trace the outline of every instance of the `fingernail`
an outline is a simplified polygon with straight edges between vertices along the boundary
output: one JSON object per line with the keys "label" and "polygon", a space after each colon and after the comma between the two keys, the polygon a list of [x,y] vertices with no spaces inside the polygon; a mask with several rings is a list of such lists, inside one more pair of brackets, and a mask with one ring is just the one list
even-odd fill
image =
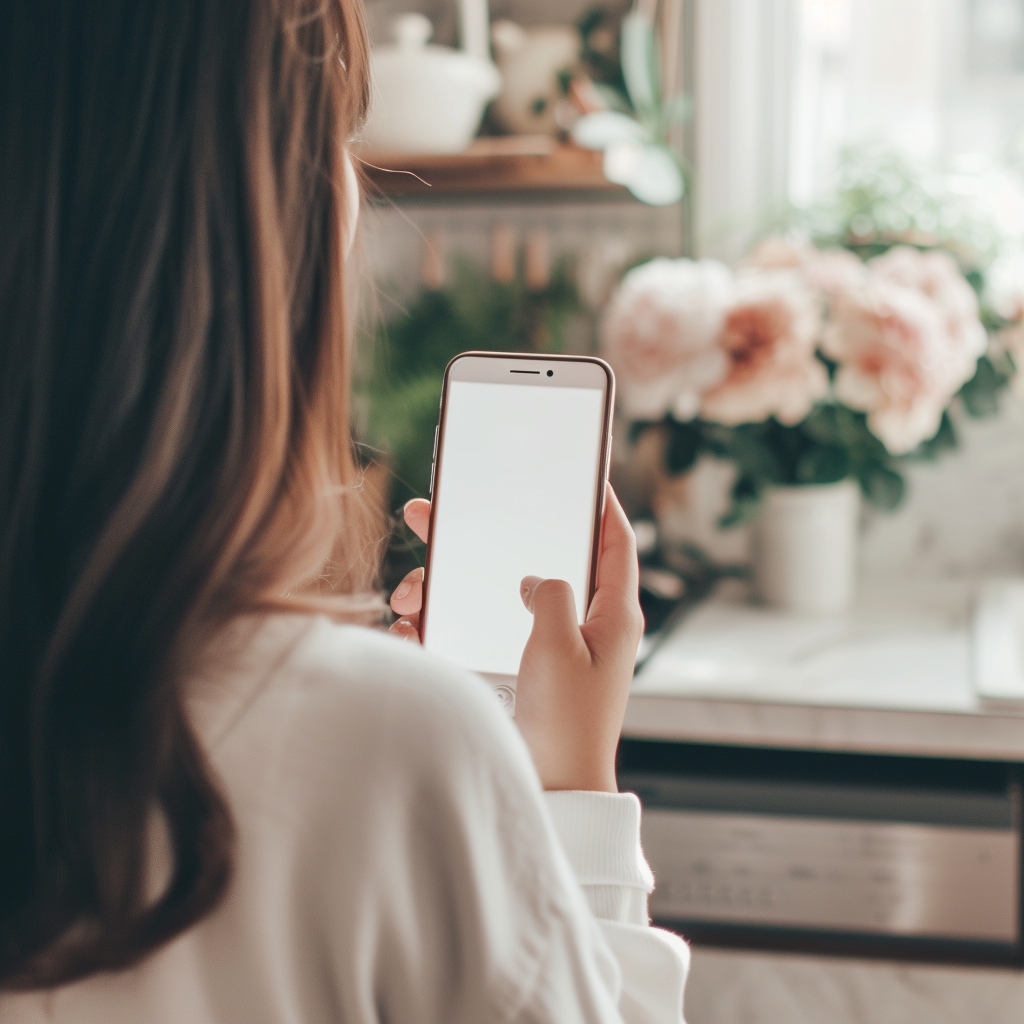
{"label": "fingernail", "polygon": [[529,611],[533,612],[533,597],[536,587],[541,581],[541,577],[529,576],[523,579],[520,590],[522,600]]}
{"label": "fingernail", "polygon": [[392,597],[393,600],[400,600],[408,596],[411,592],[412,588],[412,584],[408,581],[404,581],[394,590]]}
{"label": "fingernail", "polygon": [[410,620],[402,618],[398,620],[390,626],[390,631],[402,639],[410,640],[416,637],[416,630]]}

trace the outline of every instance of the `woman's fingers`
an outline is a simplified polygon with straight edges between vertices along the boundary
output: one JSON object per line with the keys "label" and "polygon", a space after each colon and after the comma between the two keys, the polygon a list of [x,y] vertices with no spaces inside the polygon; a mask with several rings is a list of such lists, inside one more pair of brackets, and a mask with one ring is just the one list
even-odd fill
{"label": "woman's fingers", "polygon": [[390,604],[393,611],[400,616],[405,616],[418,613],[422,606],[422,583],[424,575],[423,567],[417,567],[405,576],[391,595]]}
{"label": "woman's fingers", "polygon": [[[391,633],[404,639],[419,642],[419,614],[422,607],[422,587],[424,572],[422,566],[410,571],[391,595],[390,606],[399,617],[390,627]],[[416,536],[425,542],[428,536],[430,509],[430,502],[424,499],[412,499],[403,507],[403,515],[406,523]]]}
{"label": "woman's fingers", "polygon": [[418,628],[419,620],[419,613],[403,616],[395,621],[388,630],[399,638],[419,643],[419,632]]}
{"label": "woman's fingers", "polygon": [[406,524],[420,540],[427,542],[431,504],[427,499],[415,498],[407,502],[402,510]]}
{"label": "woman's fingers", "polygon": [[634,533],[613,489],[608,484],[602,530],[602,541],[598,564],[597,587],[583,631],[588,637],[607,628],[619,631],[625,625],[631,626],[638,639],[644,625],[638,599],[639,571]]}
{"label": "woman's fingers", "polygon": [[544,579],[534,576],[526,576],[521,583],[520,592],[524,604],[534,617],[532,632],[527,644],[527,652],[533,644],[564,651],[580,643],[579,629],[575,601],[571,585],[566,581],[555,579]]}

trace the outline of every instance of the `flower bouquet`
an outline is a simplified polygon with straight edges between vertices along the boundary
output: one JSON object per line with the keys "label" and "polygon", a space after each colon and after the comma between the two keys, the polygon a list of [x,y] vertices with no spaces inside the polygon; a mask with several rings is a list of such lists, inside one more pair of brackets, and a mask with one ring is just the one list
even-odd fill
{"label": "flower bouquet", "polygon": [[949,409],[956,396],[976,377],[990,347],[977,296],[949,252],[899,245],[865,262],[844,248],[818,249],[806,241],[775,238],[762,243],[737,272],[713,260],[657,259],[627,272],[601,324],[603,350],[618,374],[621,411],[634,425],[634,433],[654,423],[667,423],[666,466],[673,474],[687,471],[704,453],[734,462],[738,472],[724,526],[750,519],[766,486],[819,485],[855,478],[869,504],[893,510],[905,495],[902,465],[907,458],[930,458],[957,443]]}
{"label": "flower bouquet", "polygon": [[[705,455],[727,460],[737,468],[729,507],[720,522],[724,527],[754,519],[766,499],[783,491],[806,496],[834,484],[855,498],[854,481],[869,504],[888,511],[897,507],[906,493],[903,472],[907,459],[934,458],[958,442],[950,410],[959,395],[973,414],[993,411],[996,392],[1012,377],[1013,327],[1001,349],[990,342],[976,292],[949,251],[898,244],[866,260],[844,247],[817,248],[807,240],[779,237],[763,241],[736,272],[714,260],[656,259],[628,271],[607,309],[602,324],[602,347],[618,378],[620,411],[632,424],[633,436],[658,423],[666,433],[665,463],[669,473],[686,473]],[[805,562],[821,563],[821,572],[846,581],[832,586],[832,597],[818,596],[803,603],[842,608],[852,595],[852,542],[825,533],[816,553],[807,554],[811,534],[824,528],[805,509],[802,527],[787,527]],[[856,506],[844,498],[841,507],[851,539],[856,527]],[[831,549],[848,549],[843,566],[829,563]],[[755,530],[755,576],[772,552],[758,554]]]}

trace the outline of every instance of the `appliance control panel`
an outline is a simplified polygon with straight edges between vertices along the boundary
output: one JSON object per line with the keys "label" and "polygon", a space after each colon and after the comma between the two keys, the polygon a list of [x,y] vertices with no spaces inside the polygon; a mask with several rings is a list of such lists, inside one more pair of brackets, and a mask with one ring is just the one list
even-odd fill
{"label": "appliance control panel", "polygon": [[652,808],[644,813],[643,846],[659,883],[650,905],[654,917],[785,926],[799,928],[923,936],[1015,944],[1018,938],[1018,871],[1020,844],[1016,831],[1004,830],[678,811]]}
{"label": "appliance control panel", "polygon": [[1020,791],[1014,766],[934,763],[919,759],[717,748],[626,740],[620,759],[620,788],[636,792],[643,803],[642,843],[657,882],[649,907],[653,917],[698,940],[776,948],[853,947],[886,955],[1022,963]]}

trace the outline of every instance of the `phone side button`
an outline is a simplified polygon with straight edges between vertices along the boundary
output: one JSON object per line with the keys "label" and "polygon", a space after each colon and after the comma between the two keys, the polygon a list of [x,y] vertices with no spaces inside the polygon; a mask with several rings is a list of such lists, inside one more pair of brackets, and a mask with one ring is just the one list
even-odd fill
{"label": "phone side button", "polygon": [[432,460],[429,486],[428,493],[428,498],[432,500],[433,494],[434,480],[436,460]]}
{"label": "phone side button", "polygon": [[433,447],[432,459],[436,459],[438,439],[439,433],[439,424],[435,428],[435,433]]}

